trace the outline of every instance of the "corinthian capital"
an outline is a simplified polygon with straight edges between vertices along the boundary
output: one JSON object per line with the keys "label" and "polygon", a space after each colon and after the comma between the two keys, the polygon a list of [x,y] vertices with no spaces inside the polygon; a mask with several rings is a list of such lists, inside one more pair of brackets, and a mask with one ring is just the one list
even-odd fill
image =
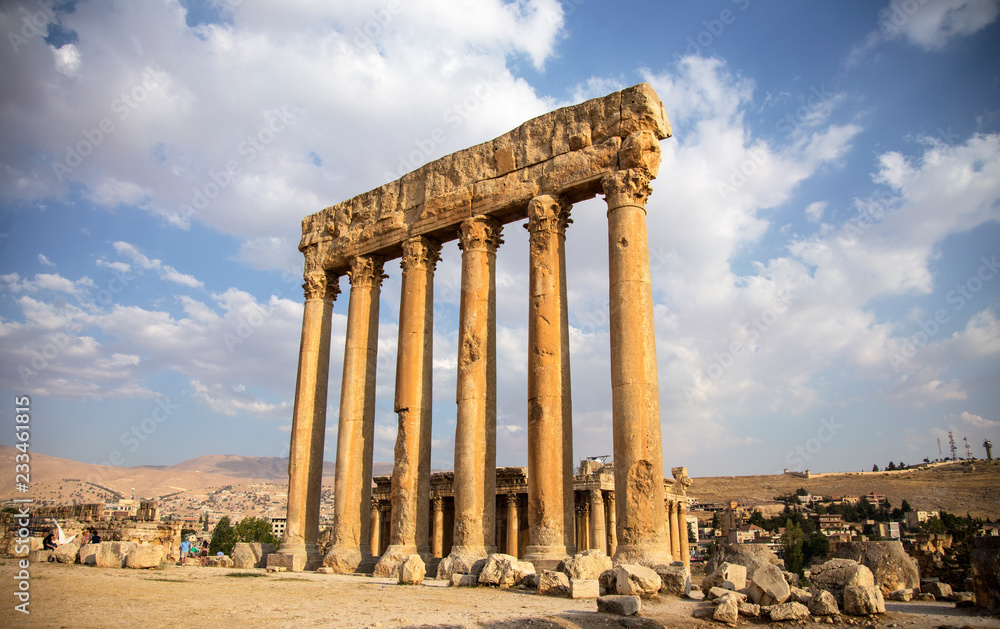
{"label": "corinthian capital", "polygon": [[527,211],[529,220],[526,227],[531,234],[543,232],[554,233],[564,236],[566,227],[571,223],[570,214],[571,205],[567,203],[559,196],[543,195],[534,198],[529,202]]}
{"label": "corinthian capital", "polygon": [[644,207],[647,199],[652,190],[650,185],[651,177],[647,172],[639,169],[630,169],[626,170],[620,170],[605,176],[602,180],[602,185],[609,209],[628,205]]}
{"label": "corinthian capital", "polygon": [[325,271],[321,270],[309,271],[303,275],[304,281],[302,286],[306,300],[318,299],[335,300],[339,293],[339,277],[334,275],[330,275]]}
{"label": "corinthian capital", "polygon": [[459,246],[462,251],[485,250],[489,253],[494,253],[503,242],[501,237],[502,225],[499,220],[491,216],[479,215],[466,220],[461,224],[459,234]]}
{"label": "corinthian capital", "polygon": [[437,263],[440,259],[441,244],[425,236],[417,236],[404,241],[402,245],[403,252],[401,260],[401,267],[404,272],[413,269],[434,271]]}
{"label": "corinthian capital", "polygon": [[381,286],[382,281],[386,276],[383,272],[383,267],[384,261],[381,257],[375,256],[356,256],[351,261],[351,268],[347,272],[352,286],[369,287]]}

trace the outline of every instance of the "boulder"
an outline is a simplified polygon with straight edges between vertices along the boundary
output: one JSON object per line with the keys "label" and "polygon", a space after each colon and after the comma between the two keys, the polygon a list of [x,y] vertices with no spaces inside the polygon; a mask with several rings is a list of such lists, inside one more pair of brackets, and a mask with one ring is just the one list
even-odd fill
{"label": "boulder", "polygon": [[660,577],[653,569],[636,564],[619,564],[617,568],[616,588],[619,595],[636,595],[642,597],[648,597],[656,595],[662,583]]}
{"label": "boulder", "polygon": [[914,594],[914,590],[911,588],[906,588],[904,589],[896,590],[889,595],[889,599],[893,601],[904,602],[908,602],[913,600]]}
{"label": "boulder", "polygon": [[949,595],[948,600],[953,602],[958,603],[974,602],[974,592],[959,592],[954,592],[950,597]]}
{"label": "boulder", "polygon": [[780,605],[789,599],[791,592],[782,572],[778,567],[772,564],[768,564],[759,568],[754,574],[749,591],[749,596],[754,603],[764,606],[769,605]]}
{"label": "boulder", "polygon": [[796,602],[789,602],[782,604],[773,606],[769,613],[771,621],[799,621],[807,619],[810,615],[809,609],[803,604]]}
{"label": "boulder", "polygon": [[426,565],[422,558],[417,554],[412,554],[402,564],[399,571],[398,584],[403,585],[417,585],[421,584],[426,574]]}
{"label": "boulder", "polygon": [[599,597],[597,601],[598,612],[602,612],[626,616],[636,615],[641,609],[641,599],[637,596],[610,595]]}
{"label": "boulder", "polygon": [[604,571],[613,569],[612,561],[603,551],[596,549],[590,549],[565,560],[562,569],[567,575],[570,580],[597,580]]}
{"label": "boulder", "polygon": [[746,578],[751,579],[758,568],[764,565],[784,566],[782,562],[772,550],[765,544],[719,544],[705,565],[706,574],[713,574],[724,563],[738,564],[747,568]]}
{"label": "boulder", "polygon": [[122,568],[129,552],[138,545],[132,542],[102,542],[96,545],[97,549],[95,560],[95,566],[105,568]]}
{"label": "boulder", "polygon": [[467,574],[460,574],[456,573],[451,575],[451,585],[457,587],[476,587],[478,584],[478,579],[475,575]]}
{"label": "boulder", "polygon": [[594,579],[570,579],[570,597],[574,599],[596,599],[600,597],[600,589],[598,580]]}
{"label": "boulder", "polygon": [[913,600],[924,602],[935,602],[936,598],[933,594],[925,593],[914,593]]}
{"label": "boulder", "polygon": [[706,598],[710,600],[722,598],[731,594],[736,595],[742,600],[746,600],[747,595],[742,593],[717,587],[714,587],[708,591]]}
{"label": "boulder", "polygon": [[51,556],[54,551],[50,550],[31,550],[28,555],[29,561],[32,563],[44,563],[49,561]]}
{"label": "boulder", "polygon": [[163,547],[159,545],[152,545],[144,544],[131,549],[127,555],[125,561],[125,567],[132,569],[143,569],[158,568],[163,557]]}
{"label": "boulder", "polygon": [[791,572],[787,571],[783,571],[783,574],[786,580],[790,587],[795,588],[801,588],[801,580],[798,574]]}
{"label": "boulder", "polygon": [[739,615],[750,618],[757,618],[760,616],[761,610],[760,606],[749,602],[739,602],[738,605]]}
{"label": "boulder", "polygon": [[539,582],[537,590],[539,595],[556,596],[569,596],[571,592],[569,580],[565,573],[552,570],[544,570],[539,577]]}
{"label": "boulder", "polygon": [[79,542],[74,541],[66,544],[61,545],[55,549],[52,554],[53,560],[62,563],[67,563],[72,564],[76,562],[81,546]]}
{"label": "boulder", "polygon": [[[724,587],[725,589],[739,590],[746,587],[747,577],[747,566],[724,562],[719,567],[703,579],[701,584],[702,590],[709,591],[714,587]],[[732,587],[725,587],[723,586],[727,581]]]}
{"label": "boulder", "polygon": [[479,574],[478,581],[480,585],[492,585],[507,588],[518,585],[526,575],[535,573],[534,567],[531,563],[520,561],[515,557],[505,554],[497,553],[489,556]]}
{"label": "boulder", "polygon": [[831,616],[839,614],[839,607],[836,598],[829,592],[824,589],[814,592],[808,606],[810,613],[815,616]]}
{"label": "boulder", "polygon": [[874,576],[870,569],[853,560],[843,559],[832,559],[811,569],[810,581],[815,588],[829,591],[836,598],[839,605],[843,608],[843,596],[844,588],[850,586],[875,586]]}
{"label": "boulder", "polygon": [[716,607],[712,616],[713,620],[732,625],[736,625],[739,614],[739,603],[733,598],[727,597]]}
{"label": "boulder", "polygon": [[865,542],[850,542],[839,544],[833,557],[854,560],[869,568],[873,573],[875,581],[885,597],[898,589],[919,588],[920,584],[918,565],[912,558],[907,555],[900,541],[869,541]]}
{"label": "boulder", "polygon": [[99,546],[99,544],[87,543],[89,544],[82,545],[78,553],[78,562],[85,565],[96,565],[96,558]]}
{"label": "boulder", "polygon": [[790,586],[790,600],[796,602],[806,605],[811,601],[812,595],[809,591],[795,586]]}
{"label": "boulder", "polygon": [[234,563],[231,557],[225,555],[217,556],[210,556],[205,558],[204,567],[222,568],[234,568]]}
{"label": "boulder", "polygon": [[617,570],[613,569],[606,570],[601,573],[598,578],[600,588],[601,588],[607,592],[615,592],[616,590]]}
{"label": "boulder", "polygon": [[691,590],[691,585],[690,570],[681,562],[676,562],[670,565],[662,564],[654,566],[653,569],[661,579],[661,585],[659,591],[661,593],[677,596],[685,596],[689,594]]}
{"label": "boulder", "polygon": [[844,590],[844,611],[848,614],[858,616],[863,616],[881,613],[885,613],[885,605],[883,596],[880,588],[871,584],[870,586],[847,586]]}
{"label": "boulder", "polygon": [[951,586],[949,584],[940,582],[932,582],[924,585],[921,589],[925,592],[934,595],[936,599],[942,599],[950,597],[953,591]]}

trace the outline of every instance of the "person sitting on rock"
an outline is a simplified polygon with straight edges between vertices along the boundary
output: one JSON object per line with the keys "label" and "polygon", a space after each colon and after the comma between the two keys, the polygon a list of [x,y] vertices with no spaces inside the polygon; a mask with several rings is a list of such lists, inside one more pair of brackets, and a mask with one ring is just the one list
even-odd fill
{"label": "person sitting on rock", "polygon": [[55,541],[55,531],[51,530],[48,535],[43,538],[43,550],[54,550],[57,548],[57,544]]}

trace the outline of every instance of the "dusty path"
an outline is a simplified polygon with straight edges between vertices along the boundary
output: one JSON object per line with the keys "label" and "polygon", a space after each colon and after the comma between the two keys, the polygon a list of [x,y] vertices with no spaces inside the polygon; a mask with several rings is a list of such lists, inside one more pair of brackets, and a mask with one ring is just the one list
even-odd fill
{"label": "dusty path", "polygon": [[[0,566],[0,626],[87,629],[162,627],[223,629],[227,627],[318,628],[473,627],[504,629],[519,627],[604,629],[614,627],[723,627],[690,616],[701,603],[668,597],[644,604],[643,617],[626,619],[597,613],[595,601],[537,596],[530,592],[445,587],[443,582],[431,580],[422,586],[404,587],[383,579],[310,573],[267,574],[263,571],[168,566],[156,570],[134,571],[47,563],[30,567],[30,616],[14,611],[15,560],[7,559]],[[1000,618],[955,609],[951,603],[889,605],[891,611],[876,621],[879,627],[904,627],[911,629],[946,627],[1000,628]],[[865,619],[854,619],[858,626],[875,626]],[[254,575],[243,577],[227,576],[239,573]]]}

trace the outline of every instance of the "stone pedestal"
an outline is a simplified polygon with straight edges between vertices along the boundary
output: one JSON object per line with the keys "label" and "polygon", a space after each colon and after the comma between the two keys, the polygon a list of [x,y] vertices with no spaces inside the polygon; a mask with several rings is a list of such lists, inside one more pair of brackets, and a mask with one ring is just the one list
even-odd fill
{"label": "stone pedestal", "polygon": [[432,401],[433,293],[433,273],[440,254],[440,244],[425,237],[416,237],[403,242],[402,281],[395,394],[395,410],[398,415],[398,426],[391,483],[392,511],[389,545],[374,569],[374,576],[396,576],[403,563],[418,551],[425,560],[430,558],[428,539],[428,507],[429,503]]}
{"label": "stone pedestal", "polygon": [[339,573],[350,573],[373,568],[372,550],[370,546],[371,524],[370,510],[374,424],[376,362],[377,354],[379,300],[383,271],[383,259],[373,256],[360,256],[353,259],[349,273],[351,285],[341,394],[337,449],[332,547],[324,559],[323,564]]}
{"label": "stone pedestal", "polygon": [[[649,566],[672,561],[665,526],[662,450],[653,309],[647,236],[645,203],[650,191],[650,173],[643,169],[630,168],[605,176],[602,182],[608,207],[610,287],[610,319],[615,488],[617,503],[617,547],[614,558],[615,563],[636,563]],[[623,143],[622,152],[645,141],[635,133]],[[647,151],[634,151],[633,161],[648,160]]]}
{"label": "stone pedestal", "polygon": [[304,284],[305,302],[293,415],[289,462],[289,478],[286,527],[279,557],[274,560],[291,570],[300,571],[321,561],[316,545],[318,535],[319,511],[326,416],[330,346],[330,331],[333,302],[339,291],[338,278],[320,271],[306,275]]}
{"label": "stone pedestal", "polygon": [[569,221],[569,206],[554,196],[541,196],[529,201],[527,227],[530,233],[528,345],[528,504],[529,540],[524,559],[536,565],[536,569],[553,568],[568,555],[574,554],[576,543],[571,525],[574,521],[573,476],[568,312],[566,290],[565,253],[565,231]]}
{"label": "stone pedestal", "polygon": [[453,573],[468,572],[476,560],[487,556],[491,547],[495,547],[496,390],[495,271],[496,251],[501,243],[502,224],[496,219],[488,216],[476,216],[462,223],[459,235],[459,245],[462,251],[462,283],[460,311],[457,387],[457,414],[454,463],[454,489],[455,511],[452,551],[439,565],[438,577],[449,579]]}

